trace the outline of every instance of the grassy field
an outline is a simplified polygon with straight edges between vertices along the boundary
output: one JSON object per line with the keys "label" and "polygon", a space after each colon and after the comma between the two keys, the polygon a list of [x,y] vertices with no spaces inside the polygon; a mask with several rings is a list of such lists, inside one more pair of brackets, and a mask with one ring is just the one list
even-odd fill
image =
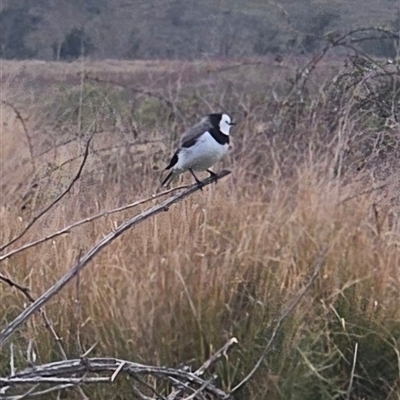
{"label": "grassy field", "polygon": [[[7,251],[44,236],[91,215],[139,200],[159,191],[162,171],[180,134],[204,114],[224,108],[239,123],[232,133],[233,148],[223,165],[234,173],[121,236],[93,260],[78,278],[45,306],[69,358],[78,357],[98,341],[92,356],[111,356],[151,364],[174,366],[184,364],[197,368],[232,336],[240,343],[215,368],[219,386],[228,392],[252,369],[269,339],[277,320],[306,284],[318,261],[324,262],[320,274],[300,304],[285,321],[263,363],[251,381],[235,395],[237,399],[400,399],[400,279],[396,201],[398,190],[393,169],[397,167],[397,147],[392,142],[400,127],[394,119],[384,123],[373,107],[358,107],[363,83],[357,84],[357,97],[349,90],[336,94],[341,82],[332,83],[346,67],[340,60],[322,61],[301,90],[290,90],[297,68],[304,60],[285,60],[282,66],[268,60],[188,62],[133,62],[113,61],[77,63],[3,62],[1,118],[1,217],[0,244],[7,243],[68,186],[78,170],[88,136],[94,134],[89,156],[81,177],[68,194]],[[0,273],[29,288],[36,298],[54,284],[88,249],[127,218],[156,202],[152,201],[146,205],[99,219],[0,262]],[[27,367],[26,350],[30,343],[40,363],[62,359],[59,349],[38,313],[12,337],[17,370]],[[22,294],[2,282],[0,289],[0,312],[2,329],[23,310],[27,301]],[[133,393],[123,377],[110,386],[86,386],[83,391],[92,399],[131,399]],[[9,345],[0,352],[0,377],[10,373]],[[70,391],[61,398],[81,398],[78,392]],[[190,175],[181,179],[190,184]]]}

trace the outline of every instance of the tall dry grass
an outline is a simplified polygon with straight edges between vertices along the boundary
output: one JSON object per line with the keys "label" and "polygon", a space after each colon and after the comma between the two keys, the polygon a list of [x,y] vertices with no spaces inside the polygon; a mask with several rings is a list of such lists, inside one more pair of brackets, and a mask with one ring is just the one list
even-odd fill
{"label": "tall dry grass", "polygon": [[[385,214],[374,211],[372,194],[361,195],[366,188],[354,173],[347,187],[331,173],[333,161],[312,142],[324,128],[322,114],[311,119],[294,107],[287,120],[279,122],[269,95],[284,90],[284,77],[292,73],[278,69],[268,78],[264,77],[269,65],[210,77],[206,71],[192,67],[187,75],[177,66],[169,85],[164,71],[149,74],[148,79],[157,76],[160,86],[144,87],[167,98],[176,108],[172,118],[169,108],[142,93],[132,98],[111,87],[102,92],[92,82],[74,82],[69,86],[40,86],[36,79],[24,78],[20,90],[8,92],[8,98],[23,110],[34,145],[34,164],[20,123],[4,104],[7,126],[3,125],[1,243],[6,243],[67,184],[76,171],[85,137],[95,131],[93,151],[83,177],[67,197],[34,226],[20,243],[46,235],[98,211],[109,209],[154,193],[160,181],[160,169],[168,156],[176,135],[209,108],[230,104],[241,123],[233,134],[234,149],[224,164],[233,170],[233,175],[133,229],[107,247],[79,276],[45,307],[69,357],[77,357],[98,341],[91,355],[114,356],[153,364],[198,366],[232,335],[240,344],[216,369],[220,385],[229,392],[252,368],[269,338],[277,319],[301,290],[313,270],[322,248],[327,248],[322,272],[305,298],[285,322],[263,364],[249,384],[236,397],[242,399],[399,399],[400,293],[398,230],[386,223]],[[0,264],[0,272],[31,288],[36,297],[57,281],[82,254],[137,209],[103,218],[8,259]],[[38,315],[30,319],[13,338],[18,369],[26,367],[26,347],[31,340],[39,362],[61,359],[57,345]],[[27,299],[3,283],[0,287],[0,310],[2,328],[24,308]],[[129,386],[121,379],[111,388],[84,388],[91,399],[132,398]],[[7,348],[0,354],[0,374],[9,373],[9,354]],[[138,83],[135,73],[127,71],[121,79]],[[112,80],[120,78],[105,66],[102,74]],[[240,78],[242,83],[236,88],[230,84]],[[39,187],[28,190],[33,179]],[[351,123],[337,129],[354,129]],[[8,86],[16,78],[9,75]],[[110,112],[116,121],[108,120]]]}

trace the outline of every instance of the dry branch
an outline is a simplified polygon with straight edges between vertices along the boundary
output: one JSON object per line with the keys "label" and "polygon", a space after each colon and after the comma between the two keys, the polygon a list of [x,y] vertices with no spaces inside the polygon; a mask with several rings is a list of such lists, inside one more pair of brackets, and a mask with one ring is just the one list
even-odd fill
{"label": "dry branch", "polygon": [[[298,72],[286,97],[284,103],[288,102],[295,91],[295,89],[304,87],[312,72],[316,67],[317,65],[331,49],[339,47],[347,48],[352,50],[357,54],[362,54],[362,56],[368,59],[379,69],[380,69],[385,73],[387,72],[372,58],[367,55],[358,48],[355,48],[352,44],[368,40],[380,39],[383,36],[397,40],[399,39],[399,35],[396,33],[380,27],[368,27],[364,28],[357,28],[346,32],[335,38],[327,36],[326,38],[328,43]],[[360,38],[355,38],[352,36],[359,34],[364,34],[368,32],[371,36]],[[373,36],[374,33],[380,33],[381,37]]]}
{"label": "dry branch", "polygon": [[[87,252],[74,267],[67,272],[56,284],[51,287],[34,302],[30,305],[0,333],[0,348],[4,347],[3,346],[10,337],[17,329],[21,325],[33,314],[52,298],[86,266],[91,259],[123,233],[134,226],[153,216],[164,211],[168,211],[170,206],[182,200],[203,187],[193,183],[187,190],[171,197],[159,204],[128,220],[119,226],[115,231],[110,233]],[[224,170],[217,175],[209,177],[203,182],[203,186],[209,185],[230,174],[230,171]]]}
{"label": "dry branch", "polygon": [[147,198],[134,202],[130,204],[113,209],[104,211],[88,217],[82,220],[76,222],[70,225],[39,239],[12,250],[7,253],[0,255],[0,262],[23,251],[61,235],[70,233],[72,229],[95,220],[118,212],[124,211],[153,200],[171,193],[183,189],[187,189],[191,185],[184,185],[175,187],[162,192],[157,193]]}

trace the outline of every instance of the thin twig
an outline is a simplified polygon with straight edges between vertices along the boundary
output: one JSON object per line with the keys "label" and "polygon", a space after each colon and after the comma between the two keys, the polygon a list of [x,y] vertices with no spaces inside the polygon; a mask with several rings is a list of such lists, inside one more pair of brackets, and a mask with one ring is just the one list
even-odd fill
{"label": "thin twig", "polygon": [[86,163],[89,153],[89,146],[93,136],[93,134],[88,140],[86,144],[85,153],[84,153],[82,162],[79,168],[77,173],[68,186],[53,202],[46,207],[33,218],[29,224],[25,227],[21,233],[16,236],[10,241],[4,245],[0,247],[0,251],[2,251],[14,243],[26,234],[29,229],[44,215],[60,201],[71,189],[80,177],[83,169]]}
{"label": "thin twig", "polygon": [[328,248],[326,245],[320,252],[318,257],[314,271],[309,280],[303,289],[297,297],[293,302],[283,313],[279,318],[273,330],[272,334],[259,359],[249,374],[237,385],[232,389],[231,394],[232,394],[244,386],[253,376],[259,368],[264,360],[274,340],[284,321],[295,309],[309,289],[318,276],[320,271],[323,267],[325,260],[325,256]]}
{"label": "thin twig", "polygon": [[12,256],[39,244],[43,243],[56,237],[61,235],[70,233],[72,229],[100,218],[108,216],[115,213],[127,210],[133,208],[137,206],[164,196],[173,192],[189,188],[192,185],[183,185],[181,186],[175,187],[159,193],[154,194],[148,198],[142,199],[133,203],[110,210],[107,210],[91,216],[84,219],[76,222],[53,233],[17,248],[8,252],[3,255],[0,255],[0,262]]}
{"label": "thin twig", "polygon": [[123,362],[121,362],[119,366],[115,371],[111,377],[111,382],[114,382],[117,376],[118,376],[125,364],[124,360]]}
{"label": "thin twig", "polygon": [[381,228],[379,218],[379,214],[376,203],[374,202],[372,205],[376,227],[376,231],[378,237],[379,236],[381,235]]}
{"label": "thin twig", "polygon": [[193,184],[186,190],[171,197],[159,204],[147,210],[142,213],[131,218],[122,224],[114,231],[110,233],[87,252],[74,267],[67,272],[56,284],[51,287],[34,302],[30,305],[14,319],[11,323],[6,326],[0,334],[0,349],[17,329],[23,323],[54,296],[68,283],[102,250],[127,230],[149,218],[169,209],[170,206],[180,201],[208,185],[230,174],[230,171],[224,170],[217,175],[210,177],[203,181],[203,185]]}
{"label": "thin twig", "polygon": [[21,285],[20,285],[11,279],[0,273],[0,281],[2,281],[8,284],[9,286],[14,287],[18,290],[20,291],[32,302],[34,301],[33,297],[30,294],[30,289]]}
{"label": "thin twig", "polygon": [[[79,354],[82,354],[83,352],[80,335],[80,330],[82,319],[81,301],[80,290],[80,276],[79,272],[76,276],[76,288],[75,309],[76,313],[75,313],[76,335],[76,340],[79,352]],[[81,250],[80,250],[75,262],[79,262],[81,255]]]}
{"label": "thin twig", "polygon": [[349,385],[346,398],[348,400],[350,400],[351,391],[354,379],[354,375],[357,357],[358,349],[358,343],[355,344],[354,352],[353,361],[350,379]]}
{"label": "thin twig", "polygon": [[16,371],[15,367],[14,356],[14,350],[13,343],[11,343],[10,346],[10,375],[13,376],[14,376]]}
{"label": "thin twig", "polygon": [[199,376],[203,375],[205,371],[209,369],[222,355],[226,356],[228,350],[233,346],[238,343],[238,340],[234,337],[233,337],[222,347],[205,362],[199,369],[195,371],[195,374]]}
{"label": "thin twig", "polygon": [[81,355],[82,360],[83,358],[87,358],[87,357],[94,349],[97,345],[98,345],[99,341],[96,341],[85,353]]}

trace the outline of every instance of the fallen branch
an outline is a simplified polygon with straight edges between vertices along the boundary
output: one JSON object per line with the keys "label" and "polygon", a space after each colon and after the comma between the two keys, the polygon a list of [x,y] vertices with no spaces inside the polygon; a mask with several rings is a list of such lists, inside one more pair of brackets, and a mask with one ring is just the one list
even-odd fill
{"label": "fallen branch", "polygon": [[[174,392],[167,399],[176,398],[179,393],[180,398],[194,399],[201,393],[211,395],[219,399],[233,399],[230,395],[215,386],[212,379],[205,380],[201,376],[220,356],[225,353],[237,342],[236,338],[232,338],[211,357],[200,369],[193,373],[186,369],[177,369],[165,367],[151,366],[113,358],[84,358],[60,361],[36,366],[16,373],[12,376],[0,378],[0,387],[15,388],[25,385],[51,384],[56,386],[45,390],[53,391],[88,383],[111,383],[120,373],[125,373],[143,386],[159,399],[165,400],[167,398],[160,394],[140,378],[150,376],[160,379],[172,384]],[[45,393],[43,390],[35,392],[30,389],[23,396],[32,397]],[[143,398],[152,399],[143,394],[138,388],[134,386],[135,393]],[[20,395],[10,395],[1,399],[21,399]],[[186,391],[192,392],[183,397]],[[35,386],[35,391],[39,387]]]}
{"label": "fallen branch", "polygon": [[230,171],[224,170],[217,175],[210,177],[203,181],[203,187],[196,184],[192,185],[184,191],[147,210],[140,214],[133,217],[122,224],[114,231],[110,233],[87,252],[74,267],[67,272],[56,284],[51,287],[34,302],[30,305],[5,328],[0,334],[0,348],[2,348],[6,342],[17,329],[21,325],[33,314],[53,297],[85,267],[92,258],[123,233],[134,226],[155,215],[168,210],[170,206],[182,200],[195,192],[212,183],[230,174]]}
{"label": "fallen branch", "polygon": [[2,251],[11,245],[24,236],[33,225],[44,215],[60,201],[71,189],[80,177],[83,169],[86,163],[89,153],[89,146],[93,136],[93,134],[88,140],[86,144],[85,153],[84,153],[82,162],[79,168],[77,173],[68,186],[53,202],[46,207],[34,217],[22,231],[10,241],[4,245],[0,247],[0,251]]}

